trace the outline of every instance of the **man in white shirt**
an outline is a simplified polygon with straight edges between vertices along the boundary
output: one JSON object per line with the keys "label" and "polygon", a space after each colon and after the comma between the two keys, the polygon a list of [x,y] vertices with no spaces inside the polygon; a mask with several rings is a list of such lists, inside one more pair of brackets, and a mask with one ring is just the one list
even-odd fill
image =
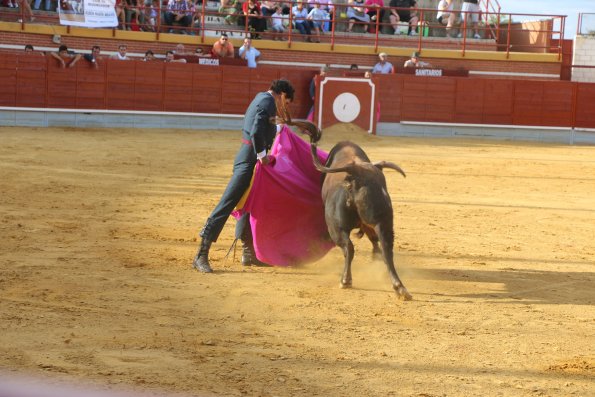
{"label": "man in white shirt", "polygon": [[239,57],[247,61],[247,66],[250,68],[257,68],[257,60],[261,54],[257,49],[251,46],[251,38],[245,38],[243,46],[239,50]]}
{"label": "man in white shirt", "polygon": [[125,45],[119,45],[117,53],[111,56],[111,59],[126,60],[130,60],[130,59],[126,54],[127,50],[127,46]]}
{"label": "man in white shirt", "polygon": [[378,55],[379,57],[379,62],[373,67],[372,72],[373,73],[386,74],[391,74],[395,73],[393,65],[389,62],[387,60],[387,54],[383,52]]}
{"label": "man in white shirt", "polygon": [[442,25],[446,25],[446,35],[451,37],[451,31],[456,19],[456,14],[454,11],[454,0],[440,0],[438,6],[437,21]]}

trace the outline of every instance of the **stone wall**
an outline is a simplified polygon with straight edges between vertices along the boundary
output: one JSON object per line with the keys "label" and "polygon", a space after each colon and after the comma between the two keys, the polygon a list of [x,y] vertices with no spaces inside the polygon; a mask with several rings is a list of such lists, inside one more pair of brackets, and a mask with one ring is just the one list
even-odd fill
{"label": "stone wall", "polygon": [[595,83],[595,36],[587,35],[583,35],[579,36],[576,36],[574,42],[574,51],[573,60],[572,64],[576,67],[572,67],[572,81],[583,82],[588,82]]}

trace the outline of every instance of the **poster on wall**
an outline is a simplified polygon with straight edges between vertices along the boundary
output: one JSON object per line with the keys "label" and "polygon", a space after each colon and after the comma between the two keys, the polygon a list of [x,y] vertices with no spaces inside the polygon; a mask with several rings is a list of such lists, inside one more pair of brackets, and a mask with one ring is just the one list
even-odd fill
{"label": "poster on wall", "polygon": [[59,14],[60,24],[65,25],[87,27],[118,27],[118,21],[116,15],[115,6],[116,0],[60,0]]}

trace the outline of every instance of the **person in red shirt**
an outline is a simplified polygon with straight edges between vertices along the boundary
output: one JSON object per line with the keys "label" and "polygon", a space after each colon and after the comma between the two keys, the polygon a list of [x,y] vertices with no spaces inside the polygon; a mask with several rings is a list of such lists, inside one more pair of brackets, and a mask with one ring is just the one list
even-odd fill
{"label": "person in red shirt", "polygon": [[214,56],[225,58],[223,57],[229,57],[234,58],[234,48],[229,39],[226,33],[222,33],[220,39],[214,43],[211,51]]}

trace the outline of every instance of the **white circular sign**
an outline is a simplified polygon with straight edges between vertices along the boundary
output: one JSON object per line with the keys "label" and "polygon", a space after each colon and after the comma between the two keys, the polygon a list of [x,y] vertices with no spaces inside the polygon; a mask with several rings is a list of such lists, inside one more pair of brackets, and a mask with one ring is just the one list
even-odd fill
{"label": "white circular sign", "polygon": [[337,119],[341,122],[349,123],[356,119],[360,113],[361,107],[359,100],[354,94],[347,92],[341,94],[336,97],[333,103],[333,113]]}

